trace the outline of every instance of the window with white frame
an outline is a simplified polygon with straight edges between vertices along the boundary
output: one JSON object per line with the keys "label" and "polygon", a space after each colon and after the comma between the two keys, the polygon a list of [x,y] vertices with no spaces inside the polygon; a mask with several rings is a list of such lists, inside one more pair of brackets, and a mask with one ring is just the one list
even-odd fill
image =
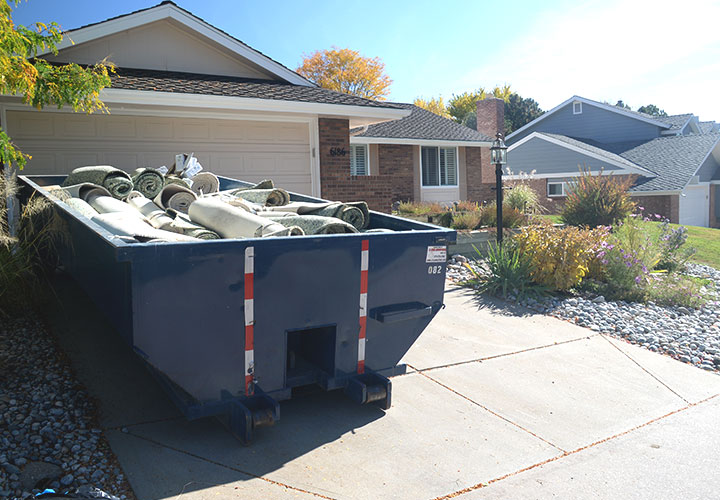
{"label": "window with white frame", "polygon": [[351,175],[356,176],[360,176],[369,175],[368,160],[368,145],[350,145],[350,165]]}
{"label": "window with white frame", "polygon": [[566,196],[566,182],[547,182],[547,193],[548,197],[559,197]]}
{"label": "window with white frame", "polygon": [[429,147],[423,146],[421,149],[421,161],[422,187],[447,186],[457,186],[457,172],[458,168],[457,163],[457,148],[453,147]]}
{"label": "window with white frame", "polygon": [[582,114],[582,102],[580,101],[577,101],[573,102],[573,114]]}

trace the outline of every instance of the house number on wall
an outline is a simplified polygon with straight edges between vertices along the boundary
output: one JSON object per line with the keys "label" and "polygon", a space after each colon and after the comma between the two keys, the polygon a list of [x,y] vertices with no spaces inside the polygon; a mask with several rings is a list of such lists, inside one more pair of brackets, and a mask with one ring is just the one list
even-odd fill
{"label": "house number on wall", "polygon": [[343,147],[341,148],[335,147],[331,148],[330,149],[330,155],[333,156],[346,156],[347,154],[347,150]]}

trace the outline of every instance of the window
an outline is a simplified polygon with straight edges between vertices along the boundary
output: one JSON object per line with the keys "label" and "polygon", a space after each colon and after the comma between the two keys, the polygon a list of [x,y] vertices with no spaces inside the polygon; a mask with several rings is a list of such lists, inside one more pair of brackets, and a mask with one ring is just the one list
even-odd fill
{"label": "window", "polygon": [[566,182],[547,182],[547,193],[548,197],[560,197],[565,196],[565,190]]}
{"label": "window", "polygon": [[351,175],[356,176],[360,176],[369,175],[368,160],[368,145],[350,145],[350,165]]}
{"label": "window", "polygon": [[421,147],[421,154],[422,186],[426,187],[439,186],[457,186],[457,149],[453,147]]}
{"label": "window", "polygon": [[581,114],[582,112],[582,102],[578,101],[574,101],[576,102],[573,102],[573,114]]}

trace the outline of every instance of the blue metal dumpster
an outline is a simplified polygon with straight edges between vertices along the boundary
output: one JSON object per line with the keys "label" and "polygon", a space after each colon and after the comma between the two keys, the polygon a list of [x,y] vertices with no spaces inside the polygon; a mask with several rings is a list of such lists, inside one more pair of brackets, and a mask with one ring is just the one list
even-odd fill
{"label": "blue metal dumpster", "polygon": [[[247,444],[255,427],[271,424],[280,418],[278,401],[291,398],[293,388],[316,384],[327,390],[342,388],[360,403],[374,402],[387,410],[391,400],[391,384],[387,377],[405,370],[397,364],[443,305],[446,245],[457,237],[454,231],[372,211],[370,228],[388,228],[395,232],[167,243],[125,243],[63,203],[52,200],[66,222],[71,236],[69,245],[60,252],[61,263],[109,318],[127,343],[151,366],[185,415],[191,419],[214,415],[228,415],[231,431]],[[65,176],[20,176],[25,196],[34,191],[49,197],[43,186],[61,184]],[[221,177],[221,190],[249,184]],[[323,201],[293,193],[292,201]]]}

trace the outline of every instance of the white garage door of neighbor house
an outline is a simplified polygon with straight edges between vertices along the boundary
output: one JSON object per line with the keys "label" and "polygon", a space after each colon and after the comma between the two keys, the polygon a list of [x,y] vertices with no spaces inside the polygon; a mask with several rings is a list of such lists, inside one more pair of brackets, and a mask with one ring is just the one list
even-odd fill
{"label": "white garage door of neighbor house", "polygon": [[171,166],[177,153],[194,153],[205,170],[216,174],[253,182],[271,178],[279,188],[312,195],[311,164],[309,127],[307,123],[189,118],[178,118],[95,114],[91,115],[49,112],[7,111],[8,133],[23,152],[32,155],[24,174],[66,174],[76,167],[90,165],[111,165],[127,171],[146,166]]}
{"label": "white garage door of neighbor house", "polygon": [[709,193],[708,186],[687,186],[681,195],[679,201],[679,223],[685,225],[707,227],[709,224]]}

